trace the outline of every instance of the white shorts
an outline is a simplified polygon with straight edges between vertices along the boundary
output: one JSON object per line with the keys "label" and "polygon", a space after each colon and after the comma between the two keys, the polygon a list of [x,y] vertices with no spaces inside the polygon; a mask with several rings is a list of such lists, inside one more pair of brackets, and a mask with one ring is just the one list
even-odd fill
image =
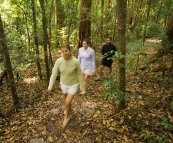
{"label": "white shorts", "polygon": [[92,75],[92,71],[91,68],[83,68],[81,67],[82,72],[87,75]]}
{"label": "white shorts", "polygon": [[72,95],[76,94],[77,90],[78,92],[79,87],[79,83],[72,85],[68,86],[70,85],[66,85],[60,82],[60,86],[63,94],[72,94]]}

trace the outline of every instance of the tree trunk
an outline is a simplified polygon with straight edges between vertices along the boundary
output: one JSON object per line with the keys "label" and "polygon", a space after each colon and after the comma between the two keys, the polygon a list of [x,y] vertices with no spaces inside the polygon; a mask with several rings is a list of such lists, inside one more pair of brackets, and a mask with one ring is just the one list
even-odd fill
{"label": "tree trunk", "polygon": [[166,30],[166,37],[163,37],[162,42],[162,46],[163,44],[164,49],[160,49],[158,52],[159,55],[165,54],[171,52],[169,51],[173,49],[173,11],[172,13],[169,19],[168,18],[167,26],[165,32]]}
{"label": "tree trunk", "polygon": [[[117,0],[117,16],[118,20],[117,18],[118,28],[118,34],[119,48],[118,48],[120,53],[122,53],[125,57],[126,53],[126,42],[125,38],[126,22],[126,0]],[[120,77],[120,83],[119,88],[120,86],[120,91],[122,95],[124,98],[120,98],[122,99],[119,104],[119,110],[123,109],[125,108],[125,91],[126,85],[125,68],[125,58],[121,58],[123,59],[119,59],[119,67],[120,75],[119,73]]]}
{"label": "tree trunk", "polygon": [[79,39],[78,48],[82,46],[82,40],[85,38],[90,38],[91,34],[91,22],[90,15],[92,0],[81,0],[81,4],[80,15],[79,32]]}
{"label": "tree trunk", "polygon": [[14,78],[12,68],[12,67],[9,54],[5,38],[5,36],[2,22],[1,15],[0,16],[0,46],[4,59],[4,64],[7,71],[8,77],[8,82],[9,82],[12,94],[12,97],[14,106],[18,104],[19,102],[17,93],[14,83],[15,85]]}
{"label": "tree trunk", "polygon": [[163,1],[163,0],[160,1],[160,5],[156,18],[156,23],[158,23],[159,17],[162,9]]}
{"label": "tree trunk", "polygon": [[49,13],[49,25],[48,23],[49,27],[48,31],[49,37],[48,43],[49,57],[49,63],[51,70],[53,67],[53,61],[51,52],[52,46],[51,42],[52,36],[52,25],[51,27],[52,19],[52,15],[53,11],[52,11],[54,3],[54,0],[52,0],[51,5],[51,7]]}
{"label": "tree trunk", "polygon": [[42,21],[43,35],[44,50],[44,57],[46,69],[47,83],[49,83],[50,73],[49,75],[49,70],[48,57],[47,46],[49,39],[48,39],[47,24],[46,15],[45,8],[44,4],[45,6],[45,1],[43,0],[39,0],[40,2],[41,7],[42,11]]}
{"label": "tree trunk", "polygon": [[103,25],[104,25],[103,21],[104,17],[103,15],[104,13],[104,0],[101,0],[101,23],[100,26],[101,26],[100,30],[101,28],[100,32],[101,40],[102,42],[104,38],[105,40],[104,34],[103,30],[104,31]]}
{"label": "tree trunk", "polygon": [[130,9],[134,9],[133,13],[130,13],[129,18],[129,23],[128,21],[129,25],[129,29],[133,34],[133,32],[138,24],[139,22],[140,12],[140,8],[142,4],[140,3],[142,2],[137,1],[133,1],[132,8]]}
{"label": "tree trunk", "polygon": [[55,25],[58,25],[59,29],[60,28],[64,25],[64,21],[65,17],[64,15],[65,15],[63,6],[61,0],[55,0]]}
{"label": "tree trunk", "polygon": [[42,79],[42,75],[40,62],[39,47],[38,41],[38,37],[37,34],[38,36],[37,27],[36,15],[35,4],[35,0],[32,0],[31,2],[32,6],[33,18],[33,23],[34,31],[33,29],[34,39],[35,46],[36,48],[35,47],[36,53],[36,57],[37,55],[36,59],[37,57],[36,61],[38,73],[40,79]]}
{"label": "tree trunk", "polygon": [[147,23],[149,19],[150,10],[151,6],[151,0],[148,0],[147,5],[148,3],[147,13],[144,27],[143,38],[143,44],[145,41],[146,34],[147,28]]}
{"label": "tree trunk", "polygon": [[168,21],[166,29],[166,34],[168,37],[169,42],[172,43],[173,43],[173,11]]}
{"label": "tree trunk", "polygon": [[[173,4],[172,0],[169,0],[166,6],[167,8],[167,12],[165,13],[171,13],[169,12],[172,6],[172,2]],[[167,20],[169,17],[170,16],[165,16],[164,19],[164,27],[166,27],[167,21]]]}

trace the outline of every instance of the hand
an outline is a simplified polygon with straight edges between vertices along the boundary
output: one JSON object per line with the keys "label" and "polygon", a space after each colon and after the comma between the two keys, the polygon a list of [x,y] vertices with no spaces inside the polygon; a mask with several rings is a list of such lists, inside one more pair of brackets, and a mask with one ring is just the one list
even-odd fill
{"label": "hand", "polygon": [[48,93],[51,93],[51,89],[48,89]]}
{"label": "hand", "polygon": [[94,76],[95,74],[95,72],[93,72],[92,71],[91,76]]}

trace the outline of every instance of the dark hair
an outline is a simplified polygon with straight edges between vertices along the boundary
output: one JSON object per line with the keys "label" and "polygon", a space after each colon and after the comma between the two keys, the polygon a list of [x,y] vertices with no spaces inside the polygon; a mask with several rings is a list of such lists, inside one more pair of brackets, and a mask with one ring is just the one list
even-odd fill
{"label": "dark hair", "polygon": [[85,43],[90,44],[90,42],[88,38],[84,38],[83,41],[83,42],[87,42]]}
{"label": "dark hair", "polygon": [[70,52],[71,50],[71,48],[69,44],[65,43],[61,45],[61,48],[67,48]]}
{"label": "dark hair", "polygon": [[105,38],[109,38],[108,39],[112,40],[112,37],[108,36]]}

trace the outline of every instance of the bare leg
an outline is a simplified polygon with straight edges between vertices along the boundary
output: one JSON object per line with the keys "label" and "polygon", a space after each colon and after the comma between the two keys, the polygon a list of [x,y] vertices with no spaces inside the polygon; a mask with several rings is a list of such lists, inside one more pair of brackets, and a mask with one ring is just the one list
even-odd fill
{"label": "bare leg", "polygon": [[68,94],[64,94],[64,106],[63,108],[64,112],[64,116],[65,114],[65,102],[67,95]]}
{"label": "bare leg", "polygon": [[84,89],[81,93],[81,94],[85,94],[86,92],[87,87],[88,83],[89,75],[84,74]]}
{"label": "bare leg", "polygon": [[64,130],[67,125],[69,120],[70,120],[69,115],[69,113],[71,109],[71,103],[74,96],[75,95],[69,94],[67,94],[64,102],[65,106],[64,109],[64,119],[62,127]]}
{"label": "bare leg", "polygon": [[100,80],[101,79],[102,71],[104,67],[102,64],[99,69],[99,74],[97,79],[95,80]]}

